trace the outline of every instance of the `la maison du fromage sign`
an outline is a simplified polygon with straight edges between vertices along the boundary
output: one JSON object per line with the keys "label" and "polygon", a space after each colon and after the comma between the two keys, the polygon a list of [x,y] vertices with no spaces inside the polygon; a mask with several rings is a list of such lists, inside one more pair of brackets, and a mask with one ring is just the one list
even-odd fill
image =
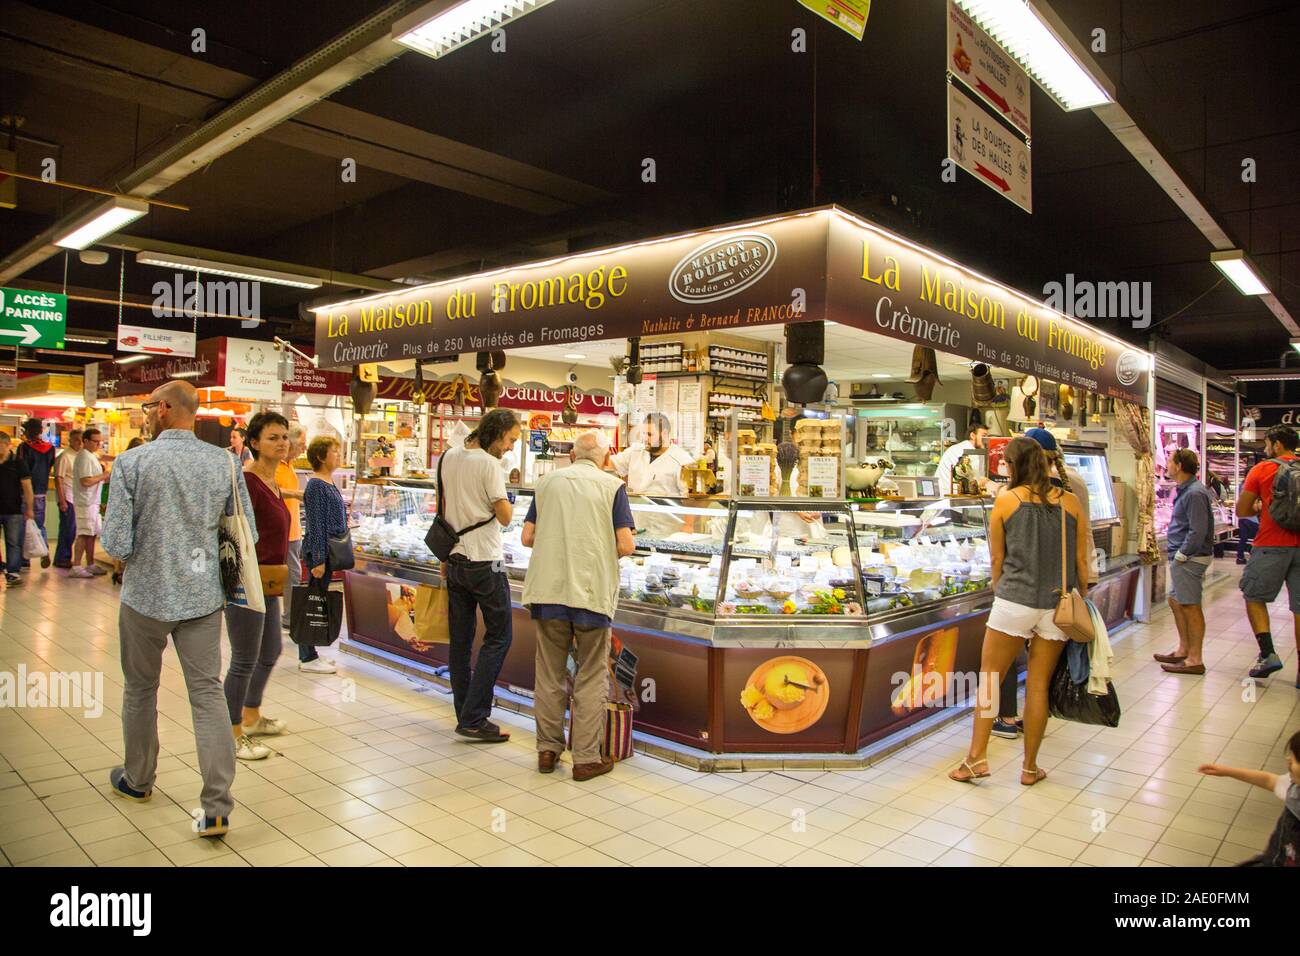
{"label": "la maison du fromage sign", "polygon": [[355,299],[316,309],[316,350],[322,368],[543,345],[576,345],[586,341],[698,331],[724,330],[823,319],[1132,401],[1144,401],[1149,365],[1148,354],[833,206],[706,231],[652,240]]}

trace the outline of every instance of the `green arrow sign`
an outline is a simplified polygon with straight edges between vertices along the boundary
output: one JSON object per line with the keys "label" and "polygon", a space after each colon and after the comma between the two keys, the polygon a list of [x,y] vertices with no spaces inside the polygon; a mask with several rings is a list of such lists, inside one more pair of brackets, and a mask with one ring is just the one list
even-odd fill
{"label": "green arrow sign", "polygon": [[60,349],[64,348],[67,312],[67,295],[9,288],[0,288],[0,346],[25,346]]}

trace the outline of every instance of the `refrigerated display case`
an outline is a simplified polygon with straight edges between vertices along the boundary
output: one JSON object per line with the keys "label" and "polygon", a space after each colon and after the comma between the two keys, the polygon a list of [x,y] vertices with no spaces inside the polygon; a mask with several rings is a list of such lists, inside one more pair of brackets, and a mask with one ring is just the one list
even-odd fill
{"label": "refrigerated display case", "polygon": [[[991,605],[987,499],[903,500],[630,497],[637,551],[619,562],[620,599],[612,625],[617,645],[637,662],[636,731],[642,749],[686,747],[697,767],[730,767],[731,754],[838,754],[850,765],[869,744],[967,701],[943,697],[958,675],[977,672],[986,616]],[[419,644],[413,616],[418,587],[440,585],[439,563],[422,544],[436,505],[432,483],[394,482],[358,484],[353,505],[357,568],[346,573],[348,649],[434,677],[448,661],[446,646]],[[533,491],[515,488],[514,518],[503,531],[504,568],[510,580],[513,640],[498,682],[499,704],[526,710],[533,685],[536,632],[521,594],[531,552],[519,540]],[[1110,602],[1121,621],[1132,601],[1122,595]]]}
{"label": "refrigerated display case", "polygon": [[1088,489],[1089,499],[1090,519],[1094,529],[1119,524],[1120,518],[1106,455],[1106,444],[1072,443],[1061,443],[1060,449],[1066,465],[1081,475]]}
{"label": "refrigerated display case", "polygon": [[932,476],[943,452],[951,442],[964,440],[970,410],[967,406],[938,403],[902,403],[856,409],[852,420],[855,432],[852,446],[856,462],[885,458],[893,462],[892,474],[907,476]]}

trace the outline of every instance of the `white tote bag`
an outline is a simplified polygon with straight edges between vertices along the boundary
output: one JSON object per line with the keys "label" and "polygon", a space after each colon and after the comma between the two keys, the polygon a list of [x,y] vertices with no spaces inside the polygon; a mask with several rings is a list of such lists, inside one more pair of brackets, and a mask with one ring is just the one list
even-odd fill
{"label": "white tote bag", "polygon": [[38,525],[32,519],[28,519],[26,523],[23,550],[24,557],[31,558],[47,557],[49,553],[48,544]]}
{"label": "white tote bag", "polygon": [[222,580],[228,604],[246,608],[252,612],[265,613],[265,605],[253,534],[238,491],[235,457],[231,454],[230,459],[233,513],[222,517],[219,526],[219,561]]}

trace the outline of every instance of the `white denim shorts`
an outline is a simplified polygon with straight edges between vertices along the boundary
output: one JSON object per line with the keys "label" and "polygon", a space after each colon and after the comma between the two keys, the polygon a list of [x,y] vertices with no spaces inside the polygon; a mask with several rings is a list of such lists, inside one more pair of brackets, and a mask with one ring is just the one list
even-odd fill
{"label": "white denim shorts", "polygon": [[1049,640],[1068,641],[1069,637],[1053,622],[1056,608],[1044,609],[1029,607],[995,597],[986,627],[1017,637],[1030,638],[1036,636]]}

